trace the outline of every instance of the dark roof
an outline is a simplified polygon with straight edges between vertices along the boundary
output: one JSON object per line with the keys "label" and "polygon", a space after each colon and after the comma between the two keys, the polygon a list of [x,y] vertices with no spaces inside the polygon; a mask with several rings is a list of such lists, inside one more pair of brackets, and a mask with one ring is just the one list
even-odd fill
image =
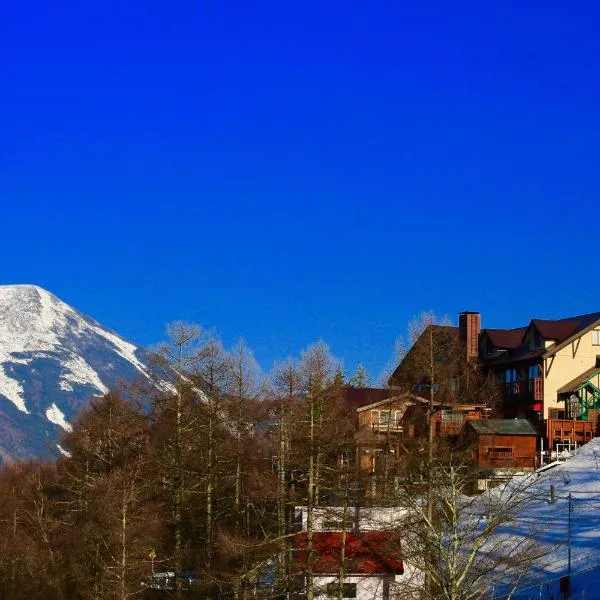
{"label": "dark roof", "polygon": [[521,347],[503,354],[497,357],[485,357],[481,360],[486,364],[497,364],[501,365],[506,363],[512,363],[516,361],[525,361],[532,360],[543,357],[547,352],[545,348],[541,348],[533,350],[529,350],[527,346],[523,346]]}
{"label": "dark roof", "polygon": [[559,343],[576,334],[582,331],[600,319],[600,312],[597,312],[556,320],[532,319],[530,326],[533,325],[537,328],[543,338],[549,340],[553,340]]}
{"label": "dark roof", "polygon": [[[404,574],[404,569],[400,551],[400,541],[392,537],[391,532],[375,531],[357,533],[345,532],[344,557],[344,571],[349,574]],[[339,574],[341,563],[341,552],[344,533],[340,531],[312,532],[313,550],[313,572],[323,574]],[[305,567],[308,557],[306,532],[302,532],[295,535],[294,551],[294,569],[301,572]]]}
{"label": "dark roof", "polygon": [[521,345],[523,337],[528,327],[519,327],[521,328],[509,329],[485,329],[482,331],[482,335],[487,334],[495,347],[501,349],[514,349]]}
{"label": "dark roof", "polygon": [[574,379],[557,390],[557,393],[560,394],[572,392],[576,392],[588,379],[595,375],[600,373],[600,368],[594,366],[583,373]]}
{"label": "dark roof", "polygon": [[391,388],[357,388],[350,386],[342,386],[337,392],[344,408],[349,413],[354,413],[358,408],[384,400],[398,394],[398,390]]}
{"label": "dark roof", "polygon": [[[494,346],[507,351],[496,357],[481,356],[481,362],[489,364],[502,364],[517,361],[532,361],[539,358],[551,355],[559,350],[573,338],[581,335],[591,328],[596,322],[600,321],[600,312],[596,312],[557,320],[537,319],[532,319],[527,327],[508,330],[496,329],[486,329],[482,331],[482,335],[488,334]],[[531,327],[536,327],[543,339],[556,342],[551,346],[532,349],[522,343]]]}
{"label": "dark roof", "polygon": [[510,435],[537,435],[537,431],[527,419],[516,418],[514,419],[494,419],[472,420],[467,422],[467,426],[471,427],[479,434]]}
{"label": "dark roof", "polygon": [[426,340],[425,334],[431,329],[436,337],[436,345],[441,347],[446,346],[454,347],[460,340],[460,332],[459,327],[447,325],[429,324],[425,328],[414,342],[411,347],[396,368],[388,380],[389,385],[398,385],[398,381],[403,365],[409,363],[411,355],[414,355],[419,345],[426,342],[421,342],[422,339]]}

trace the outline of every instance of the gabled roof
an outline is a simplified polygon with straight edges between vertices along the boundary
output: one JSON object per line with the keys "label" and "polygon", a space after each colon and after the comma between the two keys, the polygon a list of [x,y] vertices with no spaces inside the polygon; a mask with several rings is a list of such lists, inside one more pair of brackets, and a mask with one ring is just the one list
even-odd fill
{"label": "gabled roof", "polygon": [[564,385],[557,390],[557,394],[560,394],[572,392],[576,392],[587,380],[595,375],[600,374],[600,368],[594,366],[583,373],[568,383]]}
{"label": "gabled roof", "polygon": [[[359,413],[367,410],[376,408],[379,406],[383,406],[387,404],[390,404],[396,401],[404,400],[411,403],[425,404],[428,402],[423,398],[408,392],[401,393],[403,394],[390,395],[386,398],[373,403],[361,406],[356,409]],[[393,393],[391,389],[389,393]]]}
{"label": "gabled roof", "polygon": [[[572,341],[600,324],[600,312],[592,313],[554,320],[542,319],[532,319],[527,327],[518,328],[509,330],[495,329],[488,329],[482,330],[482,335],[488,335],[495,347],[508,351],[497,357],[491,357],[481,356],[482,362],[487,363],[499,364],[522,361],[551,356]],[[543,347],[532,349],[522,343],[533,326],[537,329],[544,340],[554,341],[555,343],[547,348]]]}
{"label": "gabled roof", "polygon": [[343,405],[345,410],[349,413],[353,412],[361,407],[368,406],[383,401],[392,396],[400,392],[391,388],[357,388],[350,386],[343,386],[336,390]]}
{"label": "gabled roof", "polygon": [[[357,533],[351,532],[345,532],[344,557],[344,571],[348,574],[373,575],[396,574],[404,574],[404,569],[401,554],[400,542],[392,536],[391,532],[379,531],[366,531]],[[342,553],[343,532],[312,532],[313,556],[313,572],[321,574],[337,574],[340,570]],[[295,534],[294,547],[294,570],[300,571],[304,569],[308,559],[307,538],[306,531]]]}
{"label": "gabled roof", "polygon": [[535,326],[543,339],[555,341],[559,343],[567,339],[584,331],[588,326],[592,325],[600,320],[600,312],[596,312],[557,320],[532,319],[528,328]]}
{"label": "gabled roof", "polygon": [[537,435],[537,431],[527,419],[516,418],[514,419],[488,419],[467,421],[466,426],[473,428],[477,434],[507,435]]}
{"label": "gabled roof", "polygon": [[[563,335],[563,338],[557,337],[551,337],[548,339],[555,339],[557,343],[547,349],[545,356],[550,356],[564,347],[573,340],[596,327],[600,325],[600,312],[596,312],[560,320],[553,322],[555,325],[549,325],[545,321],[543,326],[547,334],[551,333],[555,336]],[[572,329],[568,335],[564,336],[567,330],[572,325]],[[540,329],[541,336],[545,336],[544,335]],[[569,323],[561,324],[568,321]]]}
{"label": "gabled roof", "polygon": [[460,342],[460,332],[458,327],[447,325],[429,324],[425,328],[414,342],[411,347],[396,368],[388,380],[391,385],[396,384],[404,365],[409,364],[419,346],[427,340],[426,334],[431,330],[436,337],[436,346],[441,347],[447,346],[453,347]]}
{"label": "gabled roof", "polygon": [[482,330],[482,335],[488,335],[494,347],[501,349],[514,349],[522,344],[524,334],[528,327],[519,327],[521,328],[509,329],[486,329]]}

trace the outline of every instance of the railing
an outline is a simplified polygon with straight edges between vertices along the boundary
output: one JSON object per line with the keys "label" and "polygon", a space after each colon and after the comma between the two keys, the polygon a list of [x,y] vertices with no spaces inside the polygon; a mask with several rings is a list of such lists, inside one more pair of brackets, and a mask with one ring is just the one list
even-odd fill
{"label": "railing", "polygon": [[508,399],[538,402],[543,401],[543,378],[532,378],[499,384],[504,397]]}
{"label": "railing", "polygon": [[383,433],[389,432],[398,433],[402,433],[403,428],[400,422],[397,423],[393,422],[388,423],[372,423],[372,429],[374,432]]}
{"label": "railing", "polygon": [[595,423],[591,421],[576,420],[570,419],[548,419],[546,422],[546,438],[551,445],[564,442],[573,442],[584,443],[591,440],[596,434],[596,430]]}

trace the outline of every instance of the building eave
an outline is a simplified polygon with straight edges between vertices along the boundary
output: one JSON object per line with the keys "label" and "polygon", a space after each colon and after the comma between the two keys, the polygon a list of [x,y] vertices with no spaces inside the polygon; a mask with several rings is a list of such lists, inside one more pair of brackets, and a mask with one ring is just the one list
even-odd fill
{"label": "building eave", "polygon": [[596,328],[600,325],[600,318],[582,330],[570,336],[561,343],[556,343],[551,346],[547,348],[542,356],[544,358],[548,358],[552,356],[573,342],[591,331]]}

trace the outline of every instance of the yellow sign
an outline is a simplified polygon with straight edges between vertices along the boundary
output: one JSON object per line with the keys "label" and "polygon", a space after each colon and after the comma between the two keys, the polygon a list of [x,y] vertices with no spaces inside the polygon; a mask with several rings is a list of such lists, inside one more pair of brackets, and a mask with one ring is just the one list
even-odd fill
{"label": "yellow sign", "polygon": [[152,560],[154,560],[156,557],[157,556],[155,550],[153,549],[151,549],[148,554],[148,557]]}

